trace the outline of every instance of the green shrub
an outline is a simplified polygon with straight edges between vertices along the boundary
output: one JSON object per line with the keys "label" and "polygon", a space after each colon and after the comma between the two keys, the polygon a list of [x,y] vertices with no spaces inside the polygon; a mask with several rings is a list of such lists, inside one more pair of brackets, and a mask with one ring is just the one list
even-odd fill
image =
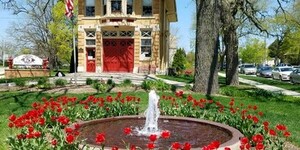
{"label": "green shrub", "polygon": [[38,78],[37,80],[38,84],[37,82],[38,85],[43,85],[47,83],[48,82],[48,78],[44,77],[40,77],[42,78]]}
{"label": "green shrub", "polygon": [[97,93],[102,92],[100,93],[105,93],[107,91],[108,87],[106,84],[97,82],[98,83],[93,83],[93,88],[97,90]]}
{"label": "green shrub", "polygon": [[150,90],[154,88],[155,86],[155,82],[152,80],[144,80],[141,85],[141,88],[145,90]]}
{"label": "green shrub", "polygon": [[94,83],[94,80],[90,78],[86,78],[86,85],[90,85]]}
{"label": "green shrub", "polygon": [[192,90],[192,86],[190,84],[186,84],[184,87],[185,90]]}
{"label": "green shrub", "polygon": [[171,85],[171,90],[172,92],[176,92],[177,90],[177,86],[173,85]]}
{"label": "green shrub", "polygon": [[262,89],[254,89],[252,93],[253,93],[253,96],[259,96],[267,98],[274,97],[280,97],[284,95],[281,93],[277,93],[269,91]]}
{"label": "green shrub", "polygon": [[27,80],[24,78],[18,78],[14,80],[14,81],[17,86],[24,87],[26,84]]}
{"label": "green shrub", "polygon": [[156,80],[155,84],[155,88],[160,91],[165,91],[170,89],[170,85],[166,83],[162,80]]}
{"label": "green shrub", "polygon": [[55,85],[58,86],[65,86],[67,84],[67,80],[63,79],[59,79],[55,80]]}
{"label": "green shrub", "polygon": [[122,85],[127,86],[131,86],[132,85],[132,81],[129,79],[125,79],[124,81],[123,79]]}
{"label": "green shrub", "polygon": [[228,86],[224,87],[220,88],[220,89],[219,93],[223,95],[234,97],[246,97],[248,96],[248,92],[245,90],[238,89],[237,87],[233,86]]}
{"label": "green shrub", "polygon": [[114,83],[113,79],[108,79],[106,83],[106,84],[111,85],[115,84]]}
{"label": "green shrub", "polygon": [[41,85],[38,85],[38,88],[43,89],[49,89],[53,88],[53,84],[52,84],[48,82]]}
{"label": "green shrub", "polygon": [[182,74],[183,70],[187,69],[186,68],[185,64],[186,64],[187,61],[186,58],[185,50],[182,48],[178,48],[180,49],[177,49],[175,54],[174,55],[173,59],[172,68],[175,68],[177,73]]}

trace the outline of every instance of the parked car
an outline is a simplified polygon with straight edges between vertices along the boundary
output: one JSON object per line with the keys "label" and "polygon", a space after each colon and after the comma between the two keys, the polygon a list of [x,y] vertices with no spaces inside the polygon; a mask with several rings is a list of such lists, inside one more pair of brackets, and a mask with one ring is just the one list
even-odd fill
{"label": "parked car", "polygon": [[294,70],[290,75],[290,79],[291,83],[300,83],[300,68],[298,68]]}
{"label": "parked car", "polygon": [[240,71],[242,74],[247,74],[245,75],[250,74],[255,74],[256,73],[256,69],[255,65],[251,64],[243,64],[242,66],[241,64]]}
{"label": "parked car", "polygon": [[281,63],[276,66],[278,67],[285,67],[283,66],[288,67],[292,67],[291,64],[285,63]]}
{"label": "parked car", "polygon": [[300,66],[292,66],[294,71],[295,70],[299,68],[300,68]]}
{"label": "parked car", "polygon": [[275,79],[286,80],[290,80],[290,75],[293,70],[293,68],[291,67],[275,67],[272,71],[272,78]]}
{"label": "parked car", "polygon": [[258,68],[256,74],[256,76],[267,77],[272,77],[272,67],[268,66],[265,66]]}

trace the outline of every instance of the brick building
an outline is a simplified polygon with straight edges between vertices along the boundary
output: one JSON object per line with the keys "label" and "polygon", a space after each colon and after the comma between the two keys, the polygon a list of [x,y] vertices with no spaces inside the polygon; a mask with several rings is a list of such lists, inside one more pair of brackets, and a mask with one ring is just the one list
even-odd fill
{"label": "brick building", "polygon": [[120,72],[143,73],[164,73],[168,67],[169,55],[169,50],[170,22],[177,22],[177,17],[176,4],[175,0],[78,0],[78,72]]}

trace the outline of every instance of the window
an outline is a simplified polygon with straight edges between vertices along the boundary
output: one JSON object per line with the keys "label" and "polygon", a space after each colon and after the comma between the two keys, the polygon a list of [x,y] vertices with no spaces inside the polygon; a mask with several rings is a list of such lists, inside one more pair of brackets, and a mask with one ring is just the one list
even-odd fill
{"label": "window", "polygon": [[95,36],[95,31],[86,31],[86,37],[94,38]]}
{"label": "window", "polygon": [[108,0],[103,0],[102,4],[103,2],[103,15],[106,15],[107,1]]}
{"label": "window", "polygon": [[85,4],[86,8],[86,12],[85,15],[88,16],[95,16],[95,0],[86,0],[86,6]]}
{"label": "window", "polygon": [[127,0],[127,14],[132,14],[133,8],[133,0]]}
{"label": "window", "polygon": [[143,16],[152,16],[152,0],[143,0]]}
{"label": "window", "polygon": [[96,45],[95,39],[86,39],[86,45],[88,46],[92,46]]}
{"label": "window", "polygon": [[141,41],[141,50],[140,59],[143,60],[147,60],[151,58],[152,52],[152,46],[151,31],[141,31],[142,38]]}
{"label": "window", "polygon": [[112,13],[119,12],[121,12],[122,8],[121,5],[122,7],[122,1],[120,0],[111,0],[111,9]]}
{"label": "window", "polygon": [[89,47],[95,47],[96,45],[96,32],[94,31],[87,31],[85,32],[86,34],[85,33],[86,46]]}

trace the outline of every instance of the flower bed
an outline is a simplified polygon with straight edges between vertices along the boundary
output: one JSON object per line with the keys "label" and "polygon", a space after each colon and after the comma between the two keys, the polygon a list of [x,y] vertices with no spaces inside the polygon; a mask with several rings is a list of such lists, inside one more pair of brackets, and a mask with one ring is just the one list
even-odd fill
{"label": "flower bed", "polygon": [[[20,149],[24,148],[39,149],[79,149],[79,144],[84,144],[84,141],[77,140],[77,137],[80,133],[76,130],[81,127],[76,124],[79,120],[91,120],[108,117],[126,115],[136,115],[140,112],[138,107],[140,98],[132,96],[126,96],[120,92],[114,97],[110,96],[104,97],[98,97],[90,96],[83,100],[79,100],[75,97],[69,97],[63,96],[56,99],[43,99],[43,103],[32,103],[32,109],[20,116],[15,116],[13,113],[9,118],[10,121],[8,125],[12,130],[17,130],[19,134],[8,137],[8,143],[11,149]],[[262,122],[260,118],[264,113],[259,111],[257,106],[236,106],[233,98],[229,103],[229,109],[219,102],[211,100],[201,99],[197,100],[190,95],[186,95],[182,92],[178,92],[173,96],[161,96],[160,104],[161,114],[166,115],[180,116],[206,119],[227,124],[240,130],[245,136],[241,141],[241,149],[248,149],[251,147],[258,149],[281,149],[284,142],[290,135],[286,126],[279,124],[274,127],[270,127],[267,121]],[[179,143],[175,141],[170,147],[172,149],[190,149],[190,143]],[[98,133],[99,135],[95,140],[101,145],[105,146],[105,133]],[[212,141],[212,143],[202,149],[215,149],[219,145],[218,141]],[[149,149],[155,148],[155,142],[154,137],[150,138],[147,144]],[[128,149],[138,149],[128,142]],[[129,129],[124,129],[124,134],[130,134]],[[71,124],[76,128],[68,128]],[[116,146],[111,149],[118,149]]]}

